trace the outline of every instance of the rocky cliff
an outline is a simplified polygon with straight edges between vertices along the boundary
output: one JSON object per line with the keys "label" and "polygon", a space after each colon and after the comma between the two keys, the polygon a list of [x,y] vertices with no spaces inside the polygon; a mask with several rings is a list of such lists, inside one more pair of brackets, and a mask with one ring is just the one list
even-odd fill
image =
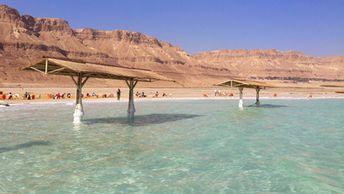
{"label": "rocky cliff", "polygon": [[106,31],[91,29],[72,29],[66,20],[54,18],[37,18],[27,15],[20,15],[18,11],[5,5],[0,5],[0,81],[7,83],[39,83],[50,84],[71,82],[59,77],[50,76],[46,77],[40,74],[20,71],[21,67],[31,64],[44,56],[75,59],[80,59],[84,61],[110,64],[119,64],[126,67],[134,67],[148,69],[158,72],[177,80],[182,86],[209,86],[219,81],[233,76],[260,79],[286,79],[290,78],[305,79],[323,79],[340,80],[344,79],[342,74],[344,61],[344,57],[327,57],[323,58],[306,56],[298,52],[282,52],[275,50],[253,50],[249,51],[241,50],[214,51],[201,53],[192,56],[181,49],[165,42],[138,32],[131,32],[123,30]]}
{"label": "rocky cliff", "polygon": [[[0,12],[0,79],[4,82],[36,82],[56,80],[56,78],[49,77],[47,78],[36,73],[30,73],[19,71],[21,67],[32,63],[44,56],[75,59],[81,59],[84,61],[110,64],[119,64],[126,67],[136,67],[146,69],[150,69],[167,75],[178,80],[183,84],[191,83],[188,74],[202,75],[204,72],[198,62],[181,49],[170,44],[138,32],[132,32],[121,30],[106,31],[90,29],[72,29],[66,20],[51,18],[36,18],[26,15],[21,16],[18,11],[5,5],[0,5]],[[215,76],[216,71],[212,72]]]}
{"label": "rocky cliff", "polygon": [[252,79],[287,80],[298,82],[307,82],[311,80],[316,81],[344,81],[344,57],[316,57],[306,56],[301,52],[291,51],[283,52],[275,49],[263,50],[256,49],[258,50],[222,50],[198,53],[193,56],[197,60],[212,67],[225,68],[229,69],[233,75]]}

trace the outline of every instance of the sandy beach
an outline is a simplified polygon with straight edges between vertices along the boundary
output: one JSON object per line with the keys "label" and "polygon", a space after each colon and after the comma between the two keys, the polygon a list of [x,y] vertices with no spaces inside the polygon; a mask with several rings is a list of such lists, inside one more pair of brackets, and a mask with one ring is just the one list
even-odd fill
{"label": "sandy beach", "polygon": [[[238,100],[238,89],[232,88],[212,87],[214,88],[138,88],[134,91],[141,93],[143,92],[148,96],[144,98],[135,97],[135,101],[155,101],[182,100],[223,100],[227,99]],[[26,91],[27,92],[41,97],[34,100],[24,100],[20,98],[6,101],[11,104],[34,103],[67,103],[75,101],[75,88],[0,88],[0,91],[7,93],[18,94],[22,97]],[[344,94],[336,93],[336,88],[269,88],[260,92],[260,99],[317,99],[344,98]],[[95,92],[99,97],[90,97],[82,99],[85,102],[117,102],[115,93],[118,88],[84,88],[83,93],[85,95]],[[47,94],[55,95],[57,93],[70,93],[72,94],[71,98],[57,99],[49,99]],[[255,90],[251,89],[244,89],[244,99],[255,99]],[[128,101],[128,88],[121,88],[121,101]],[[215,96],[214,92],[215,90],[220,91],[221,95]],[[108,97],[111,93],[114,97],[106,98],[102,97],[105,93]],[[157,90],[159,94],[158,98],[154,97]],[[163,92],[168,96],[162,97]],[[233,96],[229,95],[233,94]]]}

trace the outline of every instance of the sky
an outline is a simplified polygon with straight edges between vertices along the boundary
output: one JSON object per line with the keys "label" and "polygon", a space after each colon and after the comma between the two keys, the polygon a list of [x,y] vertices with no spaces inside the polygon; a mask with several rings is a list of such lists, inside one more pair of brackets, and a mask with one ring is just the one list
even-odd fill
{"label": "sky", "polygon": [[122,29],[132,31],[141,32],[180,47],[191,54],[203,51],[226,49],[268,49],[273,48],[284,51],[294,50],[303,52],[308,55],[319,56],[332,56],[337,55],[344,56],[344,0],[60,0],[56,1],[38,0],[0,0],[0,4],[6,4],[16,9],[22,14],[27,14],[36,17],[49,17],[62,18],[68,21],[72,28],[91,28],[105,30],[111,30]]}

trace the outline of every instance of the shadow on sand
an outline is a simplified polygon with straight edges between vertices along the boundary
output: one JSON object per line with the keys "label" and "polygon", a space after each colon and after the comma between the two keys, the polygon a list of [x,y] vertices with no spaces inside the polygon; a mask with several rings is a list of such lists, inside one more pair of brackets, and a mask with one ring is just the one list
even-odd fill
{"label": "shadow on sand", "polygon": [[285,105],[280,105],[266,104],[261,104],[259,105],[253,104],[245,107],[263,108],[278,108],[289,107]]}
{"label": "shadow on sand", "polygon": [[11,151],[27,148],[29,148],[35,146],[45,146],[50,145],[52,144],[48,141],[31,141],[26,143],[25,143],[12,146],[6,147],[1,147],[0,149],[0,153]]}
{"label": "shadow on sand", "polygon": [[202,116],[201,115],[187,114],[151,114],[147,115],[136,115],[133,121],[129,121],[127,117],[113,117],[103,118],[85,119],[82,123],[89,125],[101,123],[112,123],[125,124],[129,124],[135,126],[143,126],[153,124],[159,124],[163,123],[176,121],[180,120],[193,118],[198,117]]}

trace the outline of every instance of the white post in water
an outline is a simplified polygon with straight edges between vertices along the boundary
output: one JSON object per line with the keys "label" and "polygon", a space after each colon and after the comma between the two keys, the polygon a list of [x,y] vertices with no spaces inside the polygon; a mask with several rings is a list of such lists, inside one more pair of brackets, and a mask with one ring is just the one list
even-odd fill
{"label": "white post in water", "polygon": [[135,110],[136,112],[134,102],[134,89],[138,81],[134,81],[132,78],[130,81],[126,80],[127,86],[128,84],[129,92],[129,98],[127,114],[128,120],[129,122],[133,122],[134,120]]}
{"label": "white post in water", "polygon": [[78,78],[76,81],[72,76],[72,78],[77,88],[76,93],[76,103],[74,112],[73,116],[74,118],[73,122],[74,124],[78,124],[81,123],[82,118],[84,114],[84,111],[82,101],[82,88],[88,79],[88,77],[86,77],[83,81],[82,78],[83,78],[81,74],[80,75],[79,73]]}
{"label": "white post in water", "polygon": [[239,106],[238,104],[239,108],[239,109],[243,110],[243,87],[239,87]]}
{"label": "white post in water", "polygon": [[260,104],[259,97],[259,93],[261,89],[262,88],[257,87],[256,90],[256,103],[255,103],[258,107]]}

